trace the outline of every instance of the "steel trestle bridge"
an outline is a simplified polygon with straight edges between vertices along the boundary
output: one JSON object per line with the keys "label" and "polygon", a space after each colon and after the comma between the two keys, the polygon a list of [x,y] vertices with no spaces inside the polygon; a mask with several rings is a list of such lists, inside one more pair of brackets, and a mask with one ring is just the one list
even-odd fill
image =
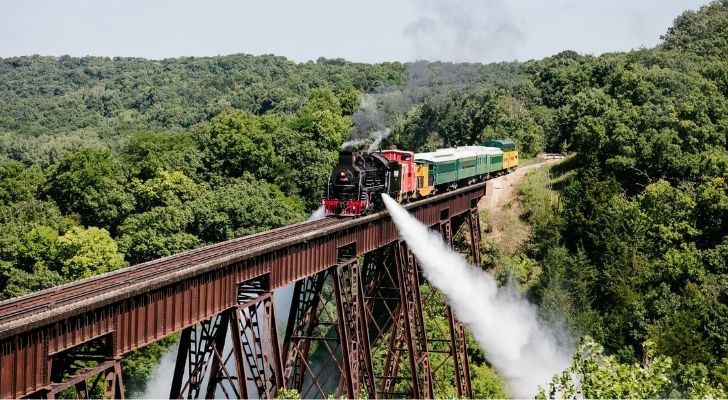
{"label": "steel trestle bridge", "polygon": [[[305,398],[324,398],[330,393],[353,398],[430,398],[434,397],[433,377],[446,361],[453,370],[458,397],[473,397],[464,328],[443,303],[449,328],[444,332],[427,331],[422,309],[441,297],[419,290],[424,281],[415,260],[386,212],[355,219],[327,219],[305,222],[196,249],[0,303],[0,398],[36,397],[55,398],[61,391],[73,388],[80,399],[88,396],[90,387],[102,381],[105,397],[124,398],[121,359],[127,353],[180,331],[181,337],[169,398],[227,397],[242,398],[273,398],[281,388],[297,389]],[[439,229],[448,244],[460,227],[469,229],[470,256],[479,264],[480,230],[477,205],[485,190],[484,182],[409,204],[405,207],[426,225]],[[273,291],[293,283],[293,299],[287,320],[280,330],[275,321]],[[387,350],[384,365],[374,372],[372,349],[378,344]],[[433,365],[434,353],[446,354],[445,362]]]}

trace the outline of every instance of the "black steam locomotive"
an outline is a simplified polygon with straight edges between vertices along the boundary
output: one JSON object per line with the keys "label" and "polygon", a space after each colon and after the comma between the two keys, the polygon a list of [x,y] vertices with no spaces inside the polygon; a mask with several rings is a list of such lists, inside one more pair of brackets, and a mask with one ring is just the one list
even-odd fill
{"label": "black steam locomotive", "polygon": [[332,172],[327,187],[323,203],[327,215],[350,216],[360,215],[368,210],[378,210],[383,208],[381,194],[398,192],[401,184],[401,175],[402,167],[399,163],[389,160],[380,153],[366,153],[356,154],[349,150],[342,150],[339,155],[339,162]]}

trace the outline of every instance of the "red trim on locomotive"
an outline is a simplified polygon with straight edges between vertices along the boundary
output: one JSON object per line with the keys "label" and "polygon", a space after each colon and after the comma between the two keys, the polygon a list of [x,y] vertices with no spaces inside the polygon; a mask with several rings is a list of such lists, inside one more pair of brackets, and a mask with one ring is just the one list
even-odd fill
{"label": "red trim on locomotive", "polygon": [[326,216],[357,216],[361,215],[363,211],[367,209],[368,205],[368,201],[358,200],[340,200],[332,199],[334,200],[324,199],[323,203]]}

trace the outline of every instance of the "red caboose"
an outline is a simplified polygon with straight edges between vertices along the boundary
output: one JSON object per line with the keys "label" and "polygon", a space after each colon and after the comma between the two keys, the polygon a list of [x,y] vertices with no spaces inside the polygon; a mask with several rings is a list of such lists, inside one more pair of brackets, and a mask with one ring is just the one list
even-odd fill
{"label": "red caboose", "polygon": [[380,152],[384,157],[401,165],[401,189],[397,199],[401,201],[410,199],[415,195],[416,187],[416,183],[414,157],[414,152],[395,150],[384,150]]}

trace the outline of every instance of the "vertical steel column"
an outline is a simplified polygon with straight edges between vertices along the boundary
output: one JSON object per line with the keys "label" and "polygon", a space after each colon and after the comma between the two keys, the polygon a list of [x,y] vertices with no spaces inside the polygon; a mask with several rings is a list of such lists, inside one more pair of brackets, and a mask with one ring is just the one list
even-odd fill
{"label": "vertical steel column", "polygon": [[[455,381],[458,397],[473,398],[469,363],[465,339],[465,332],[463,324],[456,320],[449,305],[447,305],[446,310],[450,334],[450,340],[451,354],[453,359],[455,375]],[[452,221],[449,219],[441,222],[440,229],[444,241],[448,247],[452,248]],[[474,250],[473,229],[474,224],[471,220],[473,214],[471,210],[469,217],[469,224],[471,231],[471,252],[475,260],[476,252],[479,257],[479,249]],[[477,211],[474,216],[477,218]]]}
{"label": "vertical steel column", "polygon": [[[272,292],[266,291],[261,295],[237,307],[236,311],[240,330],[240,335],[242,354],[247,362],[248,369],[244,375],[246,380],[252,382],[256,388],[258,398],[271,398],[275,396],[279,388],[283,387],[283,377],[281,355],[279,348],[277,331],[274,312]],[[237,362],[243,363],[242,359]]]}
{"label": "vertical steel column", "polygon": [[[219,380],[219,374],[224,363],[222,355],[228,324],[228,313],[223,313],[202,322],[197,326],[188,327],[183,331],[178,352],[176,365],[170,390],[170,398],[188,398],[195,399],[200,397],[203,381],[207,374],[208,367],[212,366],[206,390],[206,397],[214,396],[215,387]],[[185,371],[187,376],[184,381]]]}
{"label": "vertical steel column", "polygon": [[342,359],[346,380],[345,384],[347,395],[351,398],[360,397],[362,385],[366,388],[368,396],[375,396],[373,369],[371,358],[371,350],[369,341],[368,326],[365,310],[361,267],[356,258],[347,263],[338,265],[334,271],[334,294],[336,299],[339,336],[342,342]]}
{"label": "vertical steel column", "polygon": [[357,336],[355,331],[350,337],[349,332],[350,325],[349,320],[349,313],[346,308],[343,290],[342,275],[342,266],[337,265],[333,268],[334,294],[337,312],[337,321],[338,335],[342,350],[341,353],[343,368],[343,372],[341,376],[341,383],[343,383],[347,397],[351,399],[356,398],[359,390],[359,367],[352,368],[352,364],[358,363],[357,344]]}
{"label": "vertical steel column", "polygon": [[470,247],[473,263],[476,267],[480,267],[481,261],[480,249],[481,235],[480,221],[478,209],[475,208],[470,210],[468,214],[468,222],[471,246]]}
{"label": "vertical steel column", "polygon": [[373,365],[371,351],[372,347],[372,343],[370,339],[370,329],[368,321],[367,306],[365,291],[364,289],[366,282],[364,271],[369,265],[365,264],[362,269],[357,266],[357,283],[354,288],[356,295],[356,306],[354,310],[359,335],[360,347],[360,351],[362,356],[361,365],[364,382],[368,398],[376,398],[376,390]]}
{"label": "vertical steel column", "polygon": [[390,338],[387,358],[381,386],[382,397],[390,397],[397,394],[392,391],[399,372],[399,360],[401,356],[402,346],[406,344],[411,378],[411,392],[408,397],[417,398],[430,398],[434,396],[432,384],[432,377],[428,350],[427,339],[422,310],[417,267],[413,254],[408,250],[404,242],[396,242],[395,247],[395,261],[400,300],[398,308],[396,321],[393,327]]}
{"label": "vertical steel column", "polygon": [[304,388],[304,381],[307,375],[311,380],[311,386],[317,388],[321,396],[326,396],[325,392],[318,382],[318,376],[309,363],[312,341],[326,341],[325,337],[314,337],[314,331],[320,324],[320,306],[323,302],[321,296],[324,283],[330,272],[324,271],[296,282],[284,342],[283,356],[285,357],[284,382],[285,386],[296,390],[304,396],[313,397]]}
{"label": "vertical steel column", "polygon": [[115,360],[113,367],[106,371],[105,383],[104,398],[123,399],[124,397],[124,388],[121,370],[121,365],[120,360]]}
{"label": "vertical steel column", "polygon": [[229,322],[229,312],[226,311],[220,314],[219,319],[217,332],[216,332],[212,349],[212,363],[205,393],[205,399],[214,399],[216,389],[219,383],[227,377],[227,370],[223,371],[225,362],[222,355],[224,351],[225,341],[227,335]]}
{"label": "vertical steel column", "polygon": [[233,356],[235,361],[236,373],[236,384],[238,396],[240,398],[251,398],[247,388],[247,381],[245,371],[243,348],[242,342],[243,338],[241,327],[242,323],[239,312],[237,308],[230,311],[231,315],[229,323],[230,325],[231,339],[233,343]]}
{"label": "vertical steel column", "polygon": [[184,329],[181,334],[176,361],[175,368],[172,379],[169,398],[173,399],[182,398],[182,385],[184,377],[184,372],[187,366],[188,353],[190,348],[191,332],[194,326],[191,326]]}

